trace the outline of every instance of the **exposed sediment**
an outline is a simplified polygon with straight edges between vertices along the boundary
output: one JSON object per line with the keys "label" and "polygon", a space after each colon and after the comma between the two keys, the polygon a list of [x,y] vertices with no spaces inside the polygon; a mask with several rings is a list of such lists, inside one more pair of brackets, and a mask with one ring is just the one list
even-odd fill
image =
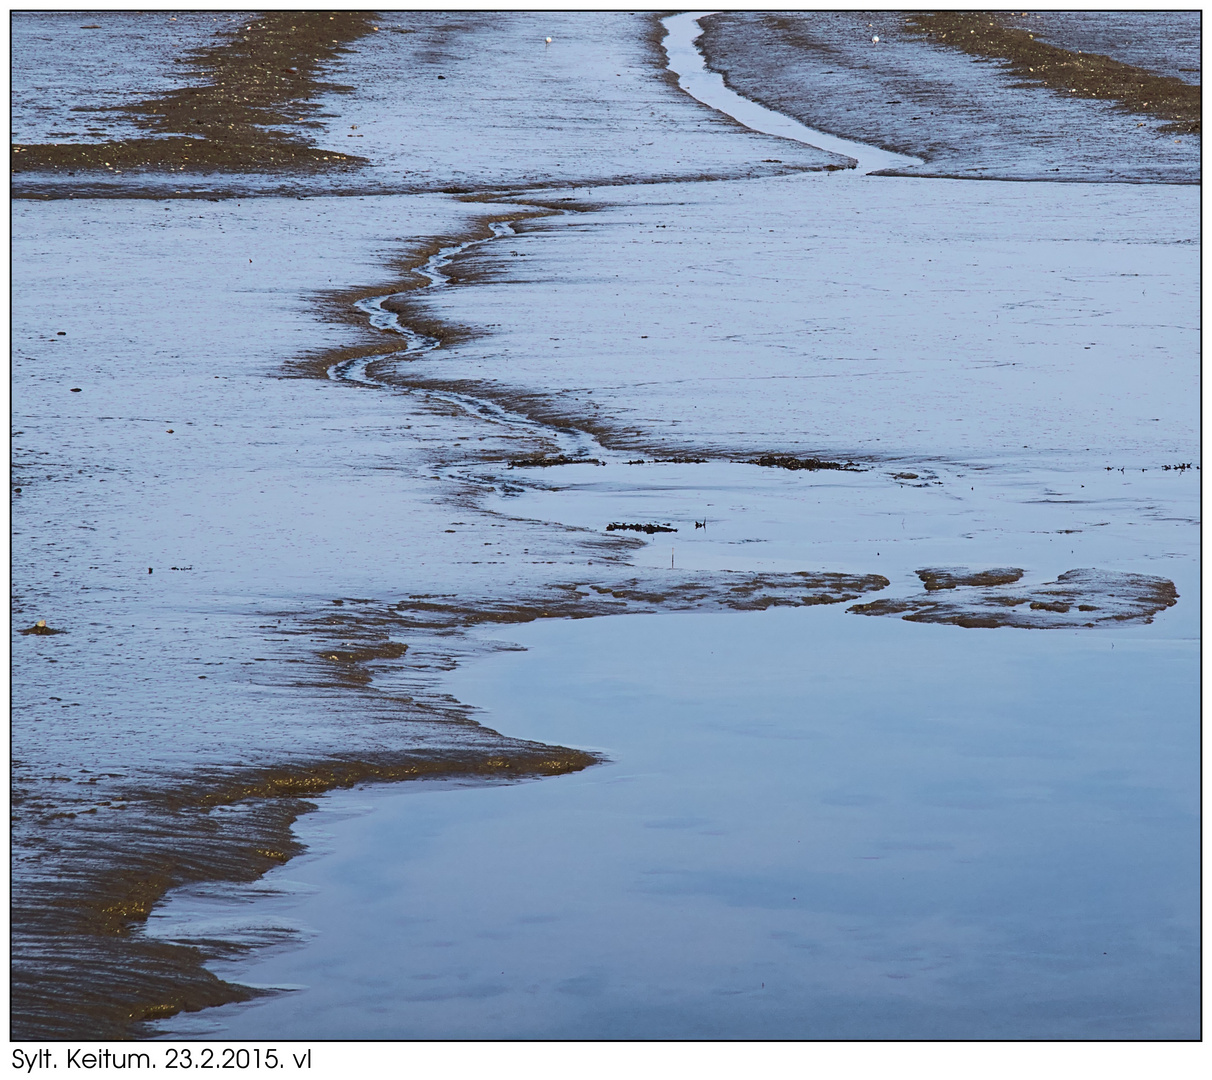
{"label": "exposed sediment", "polygon": [[[996,591],[998,587],[1019,580],[1021,570],[1007,569],[978,572],[923,570],[918,572],[929,595],[898,598],[885,598],[852,606],[850,612],[867,615],[898,615],[910,622],[950,624],[970,628],[1016,627],[1030,629],[1054,629],[1152,622],[1153,616],[1176,603],[1179,595],[1172,581],[1156,576],[1078,568],[1059,575],[1054,582],[1012,592]],[[939,590],[949,590],[945,598],[938,595]]]}
{"label": "exposed sediment", "polygon": [[121,107],[149,137],[114,141],[13,145],[12,172],[89,170],[118,173],[128,170],[187,172],[275,172],[320,173],[363,165],[366,159],[320,147],[306,134],[317,134],[323,128],[315,98],[344,88],[322,81],[322,73],[351,43],[376,30],[368,12],[262,12],[240,29],[224,32],[217,43],[182,58],[200,81]]}
{"label": "exposed sediment", "polygon": [[907,25],[939,43],[971,55],[1009,62],[1011,72],[1024,82],[1089,99],[1111,101],[1122,110],[1167,121],[1164,133],[1198,134],[1201,123],[1201,89],[1172,76],[1162,75],[1093,52],[1069,50],[1037,39],[1030,31],[1006,25],[994,12],[935,11],[908,15]]}
{"label": "exposed sediment", "polygon": [[[166,68],[172,89],[115,105],[116,91],[90,96],[55,112],[121,116],[129,137],[47,129],[47,124],[18,124],[12,163],[15,198],[234,198],[273,194],[391,194],[425,192],[461,194],[764,176],[834,168],[834,156],[803,145],[783,154],[736,152],[727,142],[748,143],[753,135],[729,117],[704,115],[685,97],[664,65],[663,30],[656,14],[516,13],[507,20],[492,12],[268,12],[249,18],[186,56],[170,58],[186,69]],[[570,28],[563,40],[597,40],[599,53],[624,48],[633,69],[628,85],[659,109],[616,101],[613,69],[584,124],[585,71],[553,63],[538,98],[555,101],[557,127],[562,108],[573,124],[559,129],[574,144],[546,139],[528,151],[524,105],[511,108],[514,63],[532,64],[536,42],[546,60],[556,62],[559,46],[543,54],[541,30],[562,35],[561,25]],[[372,132],[325,130],[325,97],[351,89],[328,81],[354,47],[370,72],[386,62],[405,105],[386,112],[407,137],[384,140]],[[624,157],[599,153],[595,131],[624,117],[629,130],[651,122],[655,138],[632,141]],[[670,118],[685,131],[711,130],[697,152],[655,150]],[[462,115],[472,132],[469,145],[449,140],[434,115]],[[88,48],[79,27],[59,26],[51,32],[71,34],[71,49]],[[350,110],[357,113],[375,78],[359,86]],[[67,52],[48,52],[42,66],[68,65]],[[28,118],[31,97],[18,101],[22,122]],[[718,135],[727,136],[722,157],[714,148]],[[83,126],[60,118],[55,127]]]}
{"label": "exposed sediment", "polygon": [[[485,214],[471,222],[461,234],[426,238],[409,246],[409,250],[387,264],[383,280],[374,285],[349,287],[326,291],[315,297],[326,320],[353,327],[359,339],[346,345],[307,352],[285,363],[283,374],[291,377],[328,378],[332,367],[354,360],[388,358],[407,352],[411,345],[396,329],[373,327],[361,305],[379,297],[382,309],[394,315],[399,323],[437,348],[449,347],[471,339],[483,332],[480,328],[456,325],[449,320],[437,318],[423,306],[422,292],[434,286],[434,279],[424,271],[437,261],[446,266],[458,253],[499,236],[494,227],[504,223],[511,227],[526,220],[550,216],[576,208],[577,204],[557,208],[542,200],[527,200],[525,204]],[[484,197],[465,196],[463,202],[485,203]]]}
{"label": "exposed sediment", "polygon": [[[220,940],[186,944],[157,940],[142,930],[154,906],[173,888],[204,882],[251,882],[302,850],[291,834],[293,820],[313,807],[306,798],[359,783],[423,779],[504,782],[577,771],[600,760],[581,750],[509,738],[477,723],[473,710],[438,690],[436,681],[470,648],[422,634],[400,641],[407,623],[400,611],[363,601],[354,612],[278,614],[286,624],[284,646],[297,639],[288,677],[294,694],[310,693],[319,708],[316,722],[332,726],[347,711],[369,732],[344,753],[303,747],[295,755],[276,754],[250,742],[239,764],[221,754],[170,771],[160,779],[147,773],[38,776],[27,783],[19,761],[12,811],[17,863],[12,898],[12,1033],[20,1039],[120,1039],[147,1036],[143,1022],[251,997],[260,991],[224,982],[203,967],[208,960],[237,956],[248,948]],[[425,611],[415,624],[450,631],[455,621]],[[382,689],[376,681],[406,669],[409,677]]]}
{"label": "exposed sediment", "polygon": [[920,158],[924,164],[889,170],[899,175],[985,179],[1157,183],[1199,183],[1200,87],[1089,51],[1047,44],[993,12],[723,12],[703,18],[699,43],[708,64],[734,91],[818,130]]}
{"label": "exposed sediment", "polygon": [[980,571],[972,571],[962,568],[926,568],[917,571],[917,575],[922,581],[927,591],[933,591],[956,588],[960,586],[988,586],[1008,584],[1018,581],[1023,575],[1023,570],[1018,568],[997,568]]}
{"label": "exposed sediment", "polygon": [[[304,798],[361,782],[472,777],[489,782],[559,774],[582,769],[598,759],[581,751],[509,739],[471,722],[456,726],[432,720],[427,724],[414,721],[416,749],[370,758],[330,759],[229,772],[204,770],[168,789],[127,791],[124,805],[56,814],[61,820],[42,825],[48,860],[57,871],[52,881],[23,873],[13,890],[12,1033],[19,1039],[123,1039],[147,1034],[140,1022],[258,996],[260,991],[220,980],[202,966],[209,960],[241,954],[245,949],[217,940],[204,947],[155,940],[140,930],[155,904],[174,888],[198,882],[249,882],[303,850],[290,833],[295,818],[313,807]],[[18,800],[14,817],[33,813]],[[113,809],[121,811],[121,828],[115,828]]]}

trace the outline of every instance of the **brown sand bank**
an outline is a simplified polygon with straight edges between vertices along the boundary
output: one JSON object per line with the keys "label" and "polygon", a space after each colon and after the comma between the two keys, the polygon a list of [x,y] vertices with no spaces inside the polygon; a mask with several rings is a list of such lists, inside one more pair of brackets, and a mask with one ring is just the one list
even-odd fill
{"label": "brown sand bank", "polygon": [[[414,733],[415,750],[372,759],[334,759],[208,775],[205,769],[173,789],[125,792],[125,801],[54,813],[60,821],[43,823],[43,839],[60,871],[53,883],[24,877],[14,889],[11,926],[20,948],[14,949],[11,1018],[13,1036],[22,1039],[123,1039],[146,1034],[139,1022],[257,996],[258,991],[221,981],[203,967],[206,961],[244,951],[220,940],[195,948],[158,941],[138,931],[154,906],[169,890],[195,882],[250,882],[302,850],[290,833],[294,819],[312,807],[304,798],[365,781],[474,777],[485,782],[551,775],[582,769],[597,759],[584,752],[508,739],[467,720],[457,725],[430,720]],[[40,807],[16,797],[13,817],[37,815]]]}
{"label": "brown sand bank", "polygon": [[1028,30],[1006,25],[998,13],[945,11],[908,15],[907,25],[938,42],[971,55],[1009,62],[1009,70],[1024,82],[1089,99],[1111,101],[1125,111],[1168,121],[1162,131],[1186,134],[1199,133],[1201,117],[1201,88],[1174,77],[1162,75],[1095,53],[1061,48],[1039,40]]}
{"label": "brown sand bank", "polygon": [[[145,26],[157,16],[103,17],[106,88],[96,90],[72,68],[73,59],[88,49],[90,34],[73,19],[33,15],[16,21],[14,192],[18,198],[176,198],[287,194],[465,193],[771,175],[835,167],[836,155],[755,134],[727,116],[706,110],[680,90],[664,65],[659,18],[648,13],[432,12],[277,12],[238,21],[217,37],[192,14],[188,33],[173,31],[195,48],[173,57],[171,35]],[[145,59],[138,52],[142,38],[155,39]],[[350,86],[324,81],[335,68]],[[127,80],[113,79],[114,69],[129,71]]]}
{"label": "brown sand bank", "polygon": [[345,46],[376,30],[372,16],[362,12],[264,12],[237,30],[224,32],[217,43],[188,54],[180,60],[199,82],[117,108],[149,133],[147,138],[94,143],[16,144],[12,147],[13,174],[42,170],[105,170],[115,173],[133,169],[186,172],[323,172],[365,164],[365,158],[320,148],[302,134],[308,129],[319,129],[317,96],[345,88],[322,81],[323,70],[343,53]]}

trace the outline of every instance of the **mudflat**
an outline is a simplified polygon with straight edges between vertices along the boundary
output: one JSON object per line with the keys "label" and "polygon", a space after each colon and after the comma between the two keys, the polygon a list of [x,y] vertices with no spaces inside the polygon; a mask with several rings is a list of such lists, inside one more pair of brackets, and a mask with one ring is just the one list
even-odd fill
{"label": "mudflat", "polygon": [[[1198,633],[1198,136],[1181,32],[1104,60],[1074,60],[1093,32],[1087,23],[969,25],[958,16],[720,14],[703,20],[703,57],[737,92],[813,126],[923,160],[866,176],[852,157],[753,130],[680,90],[657,16],[616,13],[321,13],[21,14],[14,19],[13,1028],[15,1038],[143,1038],[202,1032],[282,1037],[321,1012],[341,1020],[331,1037],[420,1035],[400,1020],[361,1021],[356,975],[374,964],[373,891],[353,889],[387,858],[374,815],[348,825],[353,863],[330,862],[301,815],[389,789],[416,797],[387,811],[398,836],[423,826],[447,838],[394,883],[384,904],[460,913],[460,961],[401,973],[455,988],[424,1000],[426,1030],[458,1037],[694,1037],[718,1022],[731,977],[686,961],[723,932],[793,977],[767,1023],[755,997],[737,1037],[906,1037],[930,1010],[947,1037],[1108,1037],[1098,1017],[1129,1015],[1136,1035],[1191,1037],[1195,778],[1171,765],[1197,745],[1190,653]],[[568,856],[550,880],[585,881],[631,914],[633,980],[615,984],[607,922],[571,919],[553,935],[585,944],[499,987],[507,1018],[457,1006],[460,965],[499,925],[448,901],[476,859],[518,920],[553,917],[524,886],[554,849]],[[993,996],[972,1008],[943,985],[1028,960],[1045,954],[1075,978],[1062,1007],[1009,1016]],[[1058,900],[1071,940],[1045,948],[1046,904],[1020,918],[982,900],[1013,865],[1035,882],[1077,849],[1097,865]],[[224,917],[304,865],[333,905],[313,913],[323,942]],[[806,879],[790,833],[760,873],[741,844],[718,862],[707,834],[760,836],[783,797],[816,832],[836,879]],[[920,882],[912,918],[869,904],[891,884],[874,850],[850,850],[853,828],[901,846],[895,868]],[[1083,949],[1142,920],[1167,934],[1133,938],[1108,991]],[[866,757],[904,786],[895,806],[826,776]],[[1021,846],[1007,823],[1027,790],[1038,822],[1064,815],[1064,842]],[[350,961],[340,985],[285,994],[300,973],[336,941]],[[847,985],[853,920],[880,936],[881,969]],[[687,894],[701,895],[683,951],[649,947]],[[682,693],[716,649],[733,658],[713,697]],[[545,1030],[524,1012],[530,985],[554,1002],[583,1002]],[[895,672],[916,688],[908,729],[888,728]],[[964,772],[974,760],[995,761],[985,822]],[[833,756],[769,755],[768,741],[846,743]],[[866,1027],[821,1007],[841,990],[875,1017]],[[1153,884],[1108,907],[1105,883],[1120,872]],[[863,738],[847,743],[810,702],[829,684],[829,708]],[[705,777],[760,813],[708,809]],[[924,747],[953,736],[960,713],[976,719],[936,769]],[[924,942],[942,974],[926,988],[909,953]],[[808,904],[755,945],[776,892],[778,908]],[[540,955],[542,934],[500,948],[503,962]],[[786,764],[768,799],[752,797],[775,758]],[[1110,814],[1133,835],[1120,851],[1099,824]],[[1111,695],[1112,647],[1135,656]],[[699,829],[692,846],[631,842]],[[1149,107],[1128,92],[1136,71],[1149,71]],[[963,683],[911,675],[969,665]],[[687,991],[681,1006],[654,1009],[662,987]],[[595,815],[594,835],[554,832]],[[1058,755],[1102,770],[1045,768]],[[1130,987],[1168,987],[1150,1007]],[[604,846],[649,858],[594,859]]]}

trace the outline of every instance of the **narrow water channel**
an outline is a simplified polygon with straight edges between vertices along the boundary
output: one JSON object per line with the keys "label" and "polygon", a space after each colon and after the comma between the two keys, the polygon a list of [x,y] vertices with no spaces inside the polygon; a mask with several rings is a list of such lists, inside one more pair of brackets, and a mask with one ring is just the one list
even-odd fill
{"label": "narrow water channel", "polygon": [[689,94],[706,105],[733,118],[753,131],[790,139],[853,159],[856,163],[855,174],[865,175],[887,169],[920,164],[919,159],[839,137],[808,127],[785,115],[773,111],[738,94],[726,86],[722,77],[707,68],[703,57],[693,43],[702,32],[698,21],[711,12],[688,12],[666,17],[662,21],[669,34],[663,43],[669,58],[668,68],[678,76],[679,85]]}

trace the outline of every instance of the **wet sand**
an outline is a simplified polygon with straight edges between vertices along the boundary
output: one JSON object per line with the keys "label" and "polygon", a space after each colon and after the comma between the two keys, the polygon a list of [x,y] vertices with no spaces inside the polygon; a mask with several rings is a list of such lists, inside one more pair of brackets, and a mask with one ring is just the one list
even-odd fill
{"label": "wet sand", "polygon": [[149,137],[109,142],[19,143],[13,144],[13,175],[51,170],[71,175],[79,171],[215,172],[327,171],[364,164],[366,159],[321,148],[282,127],[301,129],[321,127],[310,115],[319,111],[313,99],[341,89],[320,80],[317,73],[341,54],[344,46],[378,29],[368,13],[268,12],[249,19],[245,24],[220,33],[220,41],[178,59],[190,70],[191,84],[119,108]]}
{"label": "wet sand", "polygon": [[[1037,19],[963,13],[831,12],[824,15],[736,12],[706,17],[702,44],[708,63],[737,92],[815,128],[925,159],[922,165],[893,169],[899,175],[995,179],[1138,183],[1198,183],[1200,175],[1199,89],[1171,74],[1160,75],[1097,53],[1103,38],[1071,18],[1056,46],[1030,37]],[[1147,33],[1139,22],[1116,26],[1118,40],[1130,41]],[[1181,30],[1197,33],[1199,14],[1174,16]],[[1148,38],[1172,58],[1165,33]],[[1133,59],[1152,58],[1147,45]]]}
{"label": "wet sand", "polygon": [[[723,318],[762,359],[749,387],[689,383],[676,369],[716,347],[686,307],[661,341],[656,323],[687,281],[653,254],[693,258],[706,298],[723,296],[705,247],[719,241],[723,263],[754,256],[714,227],[758,195],[791,236],[805,225],[775,206],[798,178],[833,184],[836,156],[747,131],[685,98],[663,70],[653,24],[596,17],[592,42],[544,52],[537,78],[556,114],[529,128],[505,93],[481,117],[514,125],[470,146],[434,138],[406,177],[389,127],[366,122],[395,87],[378,76],[325,99],[335,130],[365,131],[367,167],[321,181],[269,175],[59,179],[40,171],[20,176],[18,195],[107,195],[107,199],[18,204],[14,260],[23,272],[14,303],[18,488],[14,540],[18,625],[48,615],[61,636],[23,635],[15,688],[16,1028],[29,1037],[150,1035],[145,1021],[251,994],[202,967],[250,947],[221,935],[170,941],[139,929],[168,890],[192,881],[249,881],[301,850],[290,830],[308,795],[374,778],[544,775],[583,769],[608,753],[522,739],[450,694],[449,671],[508,645],[466,633],[476,626],[670,609],[688,611],[849,604],[930,566],[1024,565],[1033,589],[1078,564],[1045,546],[1088,530],[1096,564],[1145,575],[1159,560],[1182,596],[1193,595],[1190,547],[1162,531],[1193,525],[1194,477],[1166,467],[1193,457],[1195,427],[1181,403],[1188,340],[1185,201],[1178,198],[1162,242],[1169,271],[1150,270],[1160,381],[1139,400],[1167,419],[1131,418],[1085,457],[1072,455],[1084,437],[1057,407],[1044,454],[1009,455],[1040,391],[1014,388],[995,446],[903,430],[904,409],[876,436],[882,398],[830,417],[788,397],[780,412],[763,388],[788,332],[763,354],[740,309]],[[811,545],[774,536],[748,522],[728,556],[685,562],[709,483],[690,476],[675,519],[665,498],[637,478],[636,457],[746,471],[742,489],[803,499],[825,475],[849,486],[831,490],[884,505],[878,528],[843,504],[831,535]],[[406,46],[431,63],[409,104],[418,131],[440,132],[448,110],[517,75],[466,59],[460,41],[487,41],[534,62],[538,15],[493,23],[455,14],[359,38],[361,71],[388,71]],[[627,286],[629,316],[565,329],[568,289],[607,294],[577,260],[585,253],[600,267],[643,269]],[[932,526],[889,568],[883,525],[956,499],[973,471],[993,481],[954,515],[958,537]],[[664,545],[607,528],[610,522],[673,521],[682,562],[666,572]],[[1090,484],[1112,461],[1148,470],[1061,509],[1072,483]],[[256,65],[233,41],[213,53],[210,70]],[[246,199],[252,191],[316,192],[322,182],[343,199]],[[1047,379],[1083,358],[1088,315]],[[849,470],[762,468],[762,459],[853,463]],[[857,206],[873,194],[815,190],[818,205]],[[1134,221],[1135,204],[1104,198],[1099,220]],[[441,196],[373,197],[385,190],[482,192],[462,203]],[[1113,359],[1108,405],[1131,384],[1130,367]],[[760,286],[806,280],[793,259]],[[584,78],[598,85],[597,119],[585,120]],[[645,378],[659,343],[665,389]],[[1104,254],[1140,240],[1125,225]],[[679,206],[695,232],[669,235]],[[612,234],[646,250],[612,252]],[[580,484],[595,510],[579,520]],[[436,278],[420,271],[449,250]],[[1069,227],[1060,197],[1047,212]],[[989,511],[1013,491],[1015,511]]]}

